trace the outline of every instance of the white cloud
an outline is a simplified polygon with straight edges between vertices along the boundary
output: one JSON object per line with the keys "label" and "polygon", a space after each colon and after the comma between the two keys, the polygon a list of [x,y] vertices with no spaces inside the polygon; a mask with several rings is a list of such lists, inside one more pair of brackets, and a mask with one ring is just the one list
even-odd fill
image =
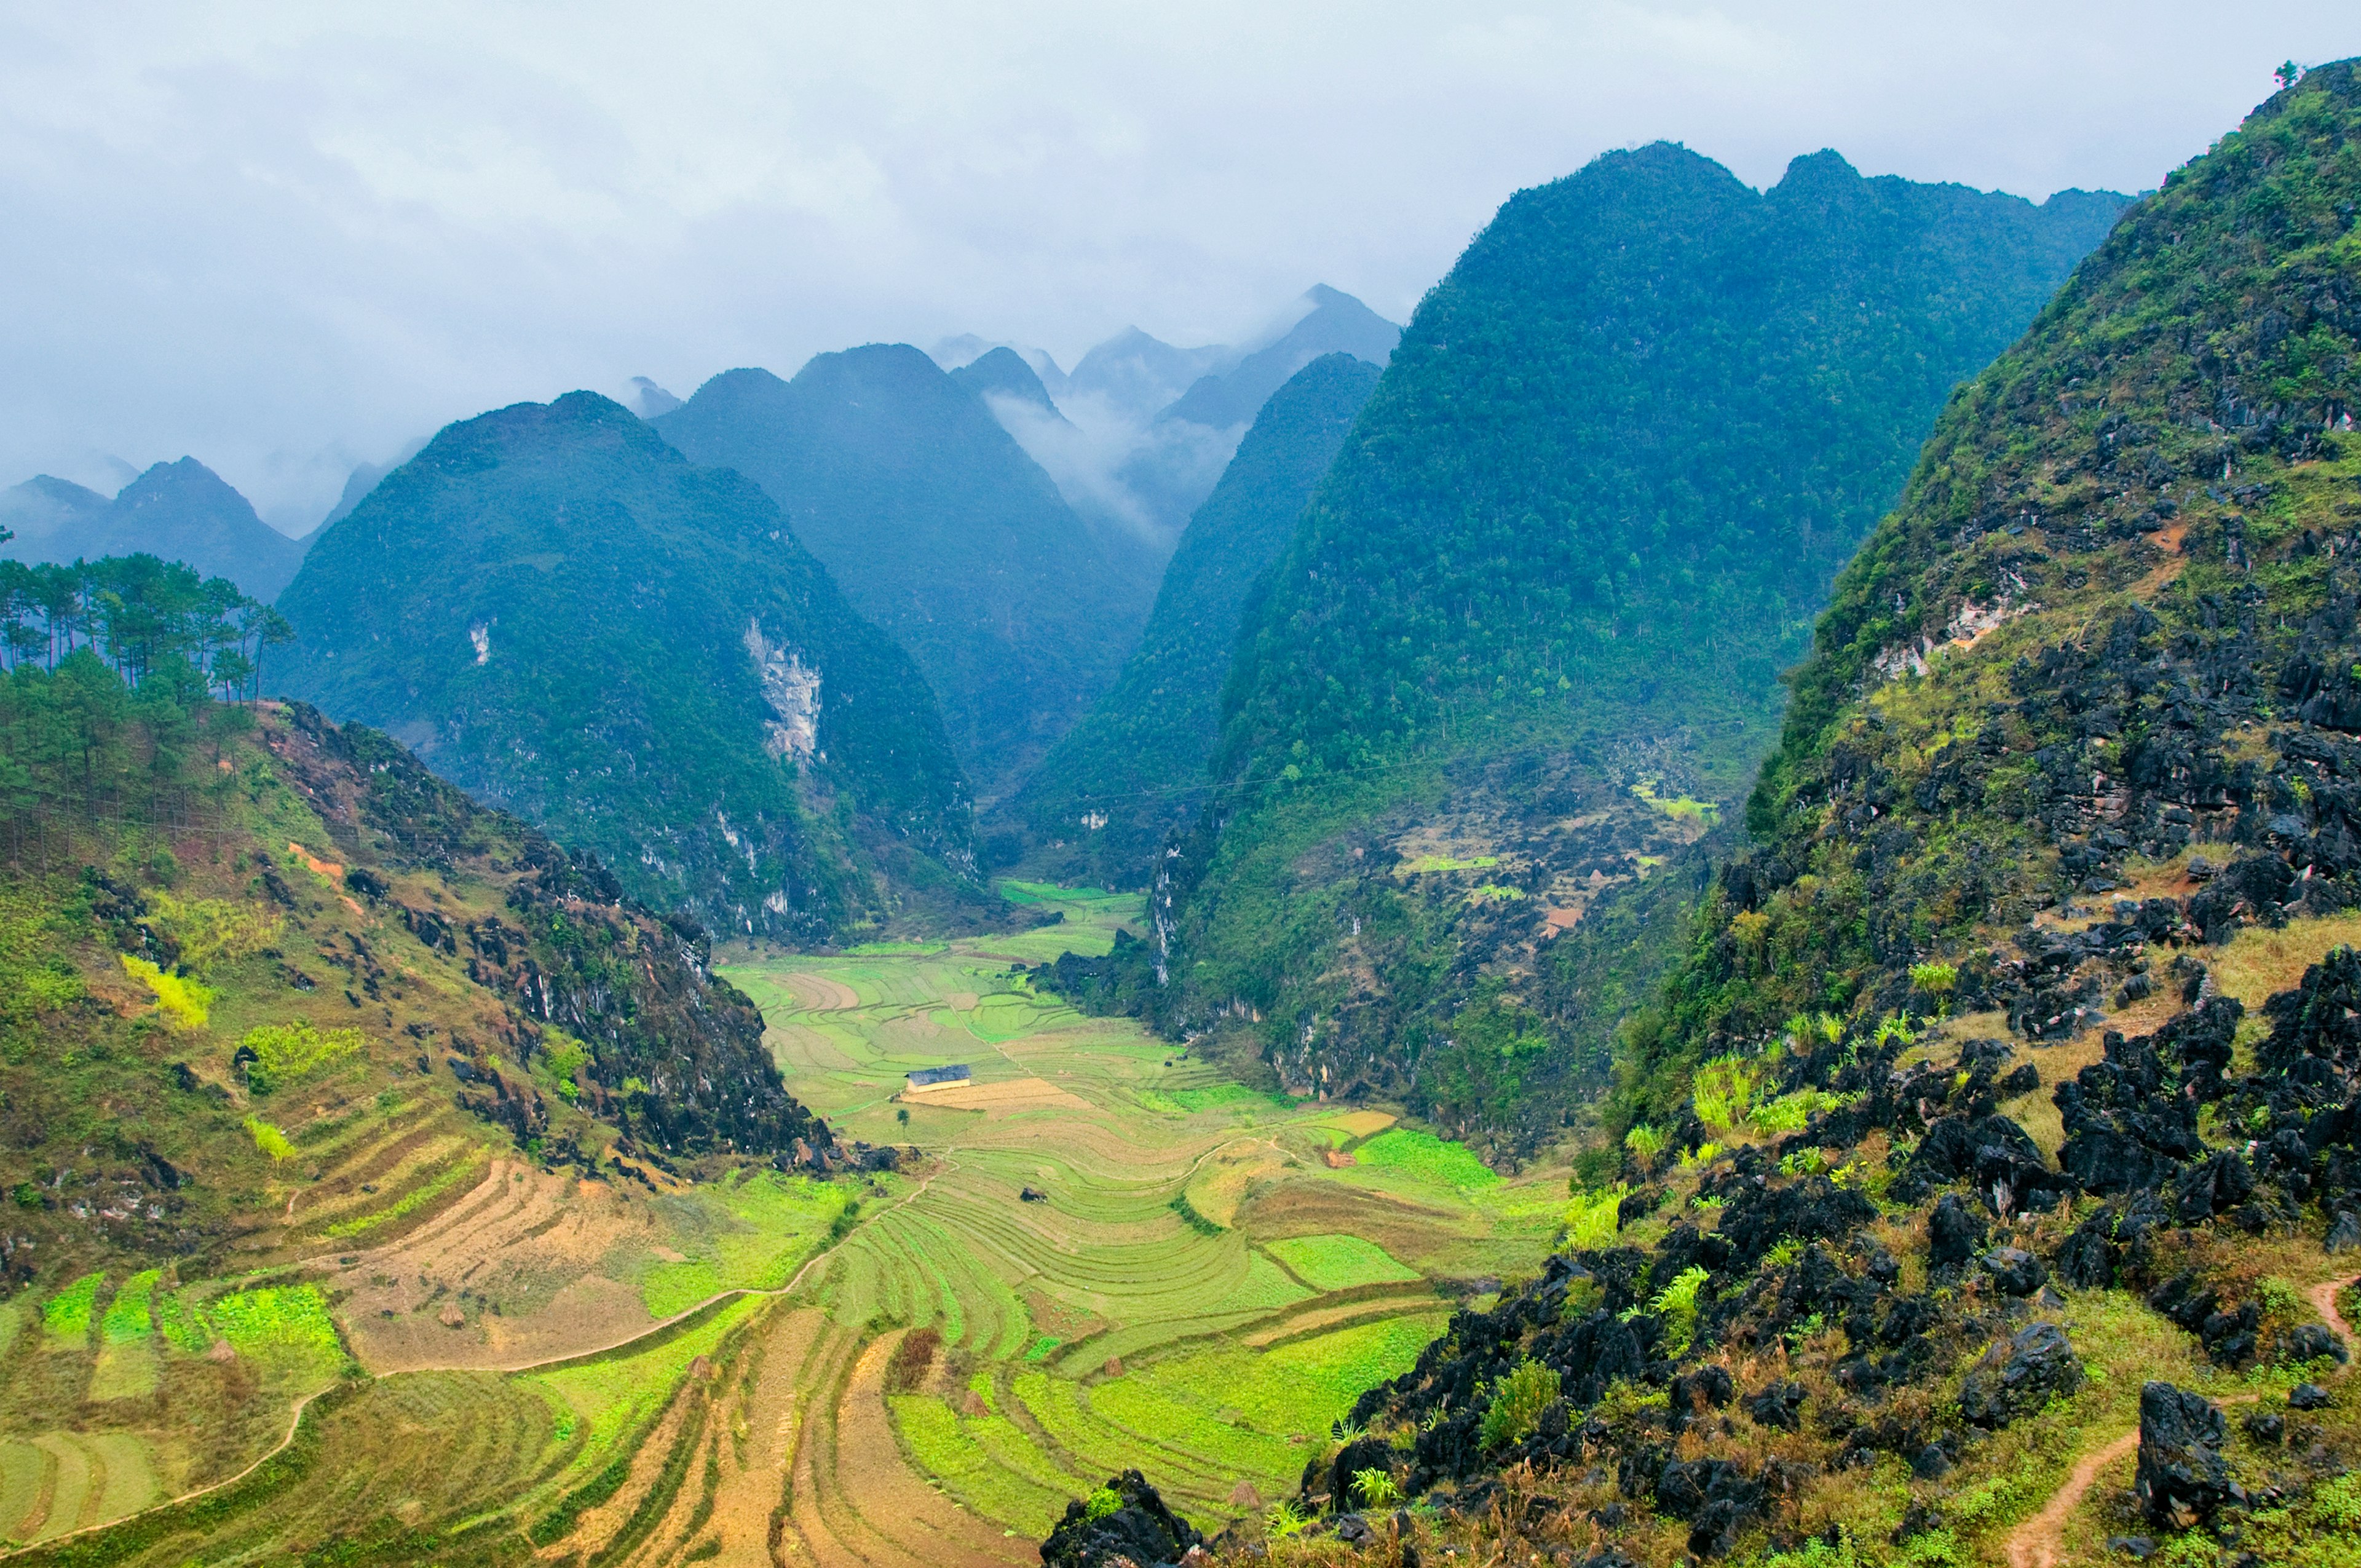
{"label": "white cloud", "polygon": [[1048,345],[1061,360],[1130,322],[1174,343],[1239,340],[1312,280],[1340,286],[1400,321],[1509,192],[1573,170],[1602,149],[1669,136],[1765,184],[1796,154],[1833,145],[1862,169],[2043,195],[2064,185],[2148,187],[2266,95],[2279,58],[2326,59],[2361,48],[2361,26],[2318,4],[1963,5],[1298,4],[925,5],[312,4],[12,5],[0,19],[0,484],[108,453],[139,465],[193,452],[285,520],[325,510],[347,466],[485,407],[648,375],[684,393],[716,369],[758,363],[789,374],[810,353],[872,339],[930,342],[959,331]]}

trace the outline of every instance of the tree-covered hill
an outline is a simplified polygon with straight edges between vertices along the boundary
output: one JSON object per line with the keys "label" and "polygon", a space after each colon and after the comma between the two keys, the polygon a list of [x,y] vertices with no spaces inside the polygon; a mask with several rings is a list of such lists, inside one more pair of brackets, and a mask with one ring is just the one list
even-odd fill
{"label": "tree-covered hill", "polygon": [[[2349,1554],[2361,1433],[2352,1393],[2353,1251],[2361,1238],[2361,61],[2307,72],[2130,212],[2010,351],[1949,397],[1899,500],[1839,578],[1746,816],[1755,842],[1714,879],[1657,1008],[1628,1033],[1615,1125],[1582,1157],[1558,1256],[1487,1310],[1460,1312],[1410,1371],[1362,1397],[1345,1444],[1308,1464],[1298,1508],[1329,1511],[1429,1494],[1468,1559],[1924,1564],[2116,1559],[2308,1567]],[[2135,1483],[2091,1486],[2112,1446]]]}
{"label": "tree-covered hill", "polygon": [[1512,198],[1420,308],[1244,632],[1224,702],[1216,839],[1180,862],[1184,965],[1148,1003],[1174,1023],[1261,1017],[1249,1043],[1292,1086],[1404,1094],[1456,1125],[1554,1121],[1520,1085],[1553,1027],[1532,1006],[1532,962],[1549,931],[1579,927],[1591,905],[1692,841],[1740,792],[1783,707],[1777,673],[1799,656],[1828,580],[1903,482],[1918,442],[1949,391],[2018,334],[2114,219],[2122,199],[2069,192],[2044,203],[1858,174],[1832,152],[1797,159],[1778,186],[1760,194],[1697,154],[1663,144],[1605,156],[1575,176]]}
{"label": "tree-covered hill", "polygon": [[296,635],[269,687],[395,733],[447,779],[604,859],[631,894],[661,909],[685,907],[722,932],[824,941],[890,914],[899,892],[961,887],[971,874],[969,804],[928,686],[904,653],[851,609],[765,494],[736,473],[695,468],[635,416],[596,394],[576,392],[547,405],[521,404],[448,427],[324,533],[279,605]]}
{"label": "tree-covered hill", "polygon": [[309,542],[291,539],[262,521],[246,499],[197,459],[186,457],[155,465],[125,487],[111,501],[84,488],[43,475],[0,494],[0,524],[17,534],[4,549],[9,557],[30,563],[65,564],[141,553],[186,563],[206,577],[228,577],[247,595],[269,602],[293,578]]}
{"label": "tree-covered hill", "polygon": [[779,505],[796,536],[829,568],[855,609],[903,644],[936,692],[954,749],[984,798],[1003,793],[1079,717],[1112,676],[1145,615],[1158,563],[1142,541],[1085,524],[983,404],[920,352],[906,345],[872,345],[815,357],[789,382],[755,368],[729,371],[705,383],[684,407],[653,422],[663,436],[698,464],[732,467],[761,485]]}
{"label": "tree-covered hill", "polygon": [[1181,536],[1146,628],[1115,685],[1039,765],[1015,806],[1034,838],[1066,846],[1058,874],[1117,886],[1144,885],[1169,834],[1189,823],[1203,802],[1205,768],[1219,731],[1219,696],[1249,590],[1290,542],[1305,502],[1337,453],[1379,375],[1376,365],[1336,352],[1312,360],[1268,399],[1218,484]]}

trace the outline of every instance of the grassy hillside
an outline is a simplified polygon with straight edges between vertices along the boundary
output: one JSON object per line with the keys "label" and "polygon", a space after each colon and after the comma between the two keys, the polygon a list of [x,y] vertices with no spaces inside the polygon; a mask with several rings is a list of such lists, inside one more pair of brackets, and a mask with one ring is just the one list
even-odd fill
{"label": "grassy hillside", "polygon": [[1219,697],[1250,588],[1290,541],[1306,499],[1329,467],[1379,374],[1376,366],[1339,352],[1307,364],[1264,403],[1220,481],[1181,536],[1146,628],[1115,683],[1045,758],[1014,806],[1035,838],[1060,845],[1049,854],[1059,874],[1071,881],[1106,880],[1124,886],[1145,886],[1168,834],[1190,822],[1202,803],[1204,773],[1219,731]]}
{"label": "grassy hillside", "polygon": [[1151,598],[1157,562],[1142,542],[1089,528],[975,396],[908,345],[872,345],[813,358],[790,382],[752,368],[714,377],[683,407],[653,422],[663,436],[697,463],[734,468],[761,485],[778,504],[795,535],[828,567],[854,608],[903,645],[938,696],[953,749],[984,800],[1002,795],[1079,716],[1113,675]]}
{"label": "grassy hillside", "polygon": [[694,468],[634,416],[595,394],[575,393],[547,405],[522,404],[448,427],[324,533],[280,604],[296,637],[269,687],[394,732],[456,784],[602,857],[623,886],[661,908],[685,907],[719,930],[821,941],[892,916],[910,891],[952,898],[970,884],[969,805],[929,691],[907,658],[851,609],[767,497],[737,474]]}
{"label": "grassy hillside", "polygon": [[2168,1563],[2350,1563],[2361,1434],[2350,1371],[2352,1246],[2361,1243],[2361,1066],[2351,1004],[2360,976],[2360,586],[2351,554],[2361,522],[2361,72],[2349,61],[2311,71],[2133,209],[2015,346],[1949,400],[1901,500],[1839,578],[1748,815],[1755,846],[1721,871],[1655,1012],[1626,1036],[1619,1118],[1629,1136],[1582,1157],[1559,1258],[1488,1312],[1461,1314],[1412,1370],[1356,1408],[1368,1435],[1307,1476],[1304,1502],[1336,1507],[1369,1467],[1404,1493],[1458,1491],[1528,1554],[1565,1541],[1647,1565],[1717,1556],[1787,1565],[2115,1562],[2133,1535]]}
{"label": "grassy hillside", "polygon": [[[1778,671],[1799,655],[1829,577],[1902,484],[1916,445],[1951,389],[2021,331],[2115,214],[2118,199],[2069,192],[2045,203],[1858,175],[1831,152],[1801,159],[1762,195],[1697,154],[1661,145],[1616,155],[1509,203],[1420,309],[1245,632],[1224,701],[1218,833],[1182,863],[1184,965],[1153,1005],[1174,1021],[1261,1018],[1246,1045],[1289,1084],[1406,1095],[1444,1119],[1531,1141],[1556,1121],[1557,1103],[1500,1128],[1496,1107],[1528,1105],[1521,1069],[1567,1043],[1532,1005],[1533,965],[1553,932],[1579,927],[1592,904],[1679,853],[1733,805],[1778,719]],[[1430,1069],[1474,1034],[1486,1041],[1465,1071]]]}
{"label": "grassy hillside", "polygon": [[[285,1436],[294,1400],[368,1406],[353,1365],[400,1365],[423,1336],[445,1362],[496,1364],[645,1327],[769,1264],[723,1259],[695,1282],[671,1279],[658,1257],[689,1258],[712,1179],[743,1210],[779,1183],[770,1219],[779,1250],[799,1256],[836,1207],[809,1179],[852,1154],[783,1088],[752,1003],[711,972],[704,933],[627,901],[603,870],[433,777],[382,734],[328,724],[310,708],[214,704],[218,633],[205,617],[116,580],[116,598],[147,612],[137,643],[106,626],[0,676],[0,1540],[50,1538],[236,1475]],[[367,1444],[378,1464],[423,1473],[431,1452],[389,1414]],[[237,1531],[235,1491],[219,1500],[215,1526]],[[572,1205],[571,1223],[553,1233],[555,1194]],[[311,1506],[264,1514],[281,1530]]]}

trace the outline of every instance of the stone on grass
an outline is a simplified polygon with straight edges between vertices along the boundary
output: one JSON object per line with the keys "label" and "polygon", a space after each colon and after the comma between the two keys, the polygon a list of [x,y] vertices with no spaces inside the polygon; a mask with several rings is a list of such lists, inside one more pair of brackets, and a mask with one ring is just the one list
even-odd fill
{"label": "stone on grass", "polygon": [[2227,1432],[2224,1413],[2198,1394],[2159,1380],[2143,1386],[2140,1401],[2139,1445],[2134,1491],[2151,1520],[2183,1530],[2210,1517],[2227,1503],[2244,1503],[2246,1494],[2233,1477],[2220,1449]]}

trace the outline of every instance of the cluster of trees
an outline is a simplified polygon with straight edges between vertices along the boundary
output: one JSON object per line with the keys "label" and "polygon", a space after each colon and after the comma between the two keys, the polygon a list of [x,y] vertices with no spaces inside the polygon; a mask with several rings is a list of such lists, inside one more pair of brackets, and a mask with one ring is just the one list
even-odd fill
{"label": "cluster of trees", "polygon": [[144,554],[64,565],[0,562],[0,809],[13,853],[48,839],[52,818],[70,817],[160,820],[176,815],[188,795],[189,762],[208,737],[215,743],[249,721],[243,707],[216,707],[216,695],[234,703],[258,690],[263,650],[289,640],[286,621],[223,578],[203,579],[189,566]]}
{"label": "cluster of trees", "polygon": [[53,674],[76,652],[88,651],[131,687],[163,673],[176,684],[196,677],[202,690],[233,700],[258,696],[263,649],[289,641],[292,629],[272,608],[246,596],[226,577],[203,578],[184,564],[139,554],[61,565],[0,561],[0,658],[10,671],[32,667]]}

